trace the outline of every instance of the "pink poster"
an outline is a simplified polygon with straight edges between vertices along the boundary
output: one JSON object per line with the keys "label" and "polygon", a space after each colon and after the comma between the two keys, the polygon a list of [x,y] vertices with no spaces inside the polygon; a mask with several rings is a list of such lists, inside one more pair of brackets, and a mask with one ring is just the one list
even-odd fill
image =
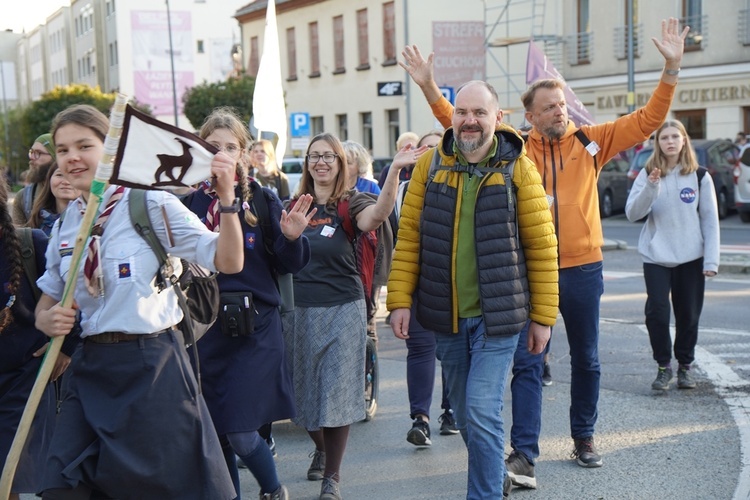
{"label": "pink poster", "polygon": [[191,13],[187,11],[172,11],[170,16],[173,53],[170,54],[168,23],[166,11],[131,11],[135,97],[140,102],[150,105],[155,116],[173,116],[172,64],[174,64],[175,87],[177,100],[178,114],[182,114],[182,96],[187,88],[193,87],[194,82],[191,19]]}
{"label": "pink poster", "polygon": [[441,22],[435,21],[433,26],[434,76],[438,86],[451,86],[455,89],[470,80],[485,80],[486,59],[484,37],[484,23],[479,21]]}

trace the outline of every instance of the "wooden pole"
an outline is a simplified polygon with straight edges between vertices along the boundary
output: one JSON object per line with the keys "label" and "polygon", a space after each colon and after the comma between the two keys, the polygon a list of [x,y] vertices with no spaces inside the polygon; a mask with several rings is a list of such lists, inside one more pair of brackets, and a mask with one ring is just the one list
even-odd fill
{"label": "wooden pole", "polygon": [[[61,302],[62,307],[71,307],[74,299],[74,293],[81,261],[91,229],[97,216],[101,198],[108,185],[108,180],[112,174],[112,165],[121,133],[128,96],[118,93],[110,117],[110,127],[105,142],[103,154],[92,182],[87,208],[76,239],[70,267]],[[27,439],[32,422],[58,356],[65,336],[56,336],[50,341],[35,382],[28,399],[4,466],[0,480],[0,499],[8,499],[20,456]]]}

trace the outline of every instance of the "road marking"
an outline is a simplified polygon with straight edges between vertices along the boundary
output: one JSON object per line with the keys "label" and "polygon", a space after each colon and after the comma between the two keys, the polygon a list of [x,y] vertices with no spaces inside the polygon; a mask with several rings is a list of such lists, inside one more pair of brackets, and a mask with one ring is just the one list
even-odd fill
{"label": "road marking", "polygon": [[[750,382],[739,375],[718,356],[713,354],[700,346],[696,346],[697,368],[706,374],[707,379],[715,386],[717,394],[724,400],[728,407],[738,429],[740,437],[740,462],[741,466],[737,486],[734,493],[733,500],[746,500],[750,498],[750,396],[744,391],[734,389],[739,387],[746,388],[750,386]],[[735,330],[709,329],[715,333],[748,334]],[[670,326],[670,333],[674,342],[675,328]],[[640,329],[647,332],[645,325],[639,325]]]}

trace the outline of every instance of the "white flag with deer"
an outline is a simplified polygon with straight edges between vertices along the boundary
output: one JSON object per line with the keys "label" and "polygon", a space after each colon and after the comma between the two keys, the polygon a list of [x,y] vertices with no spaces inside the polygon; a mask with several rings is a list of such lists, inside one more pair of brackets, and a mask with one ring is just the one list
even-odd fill
{"label": "white flag with deer", "polygon": [[165,189],[170,190],[195,185],[209,178],[211,162],[218,149],[197,136],[144,114],[127,105],[122,133],[110,183],[144,189]]}

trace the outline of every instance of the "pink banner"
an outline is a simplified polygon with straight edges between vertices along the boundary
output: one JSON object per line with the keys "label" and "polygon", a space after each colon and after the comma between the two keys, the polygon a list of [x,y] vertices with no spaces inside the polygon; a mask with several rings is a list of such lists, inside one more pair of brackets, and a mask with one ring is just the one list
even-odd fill
{"label": "pink banner", "polygon": [[182,96],[187,88],[192,87],[194,83],[191,19],[191,13],[186,11],[171,12],[170,18],[173,53],[170,55],[169,25],[166,11],[131,11],[133,55],[133,68],[135,96],[138,101],[151,105],[154,116],[169,116],[174,115],[172,83],[172,64],[174,64],[175,85],[178,113],[182,114]]}
{"label": "pink banner", "polygon": [[[540,49],[535,44],[532,39],[529,43],[526,72],[526,81],[527,85],[541,79],[548,79],[553,78],[566,82],[563,77]],[[595,124],[594,120],[583,104],[577,97],[571,88],[565,83],[564,93],[570,119],[579,127],[584,124],[591,125]]]}
{"label": "pink banner", "polygon": [[484,25],[483,21],[441,22],[435,21],[433,26],[434,76],[435,80],[439,86],[451,86],[455,89],[470,80],[485,80],[486,59],[484,37]]}

